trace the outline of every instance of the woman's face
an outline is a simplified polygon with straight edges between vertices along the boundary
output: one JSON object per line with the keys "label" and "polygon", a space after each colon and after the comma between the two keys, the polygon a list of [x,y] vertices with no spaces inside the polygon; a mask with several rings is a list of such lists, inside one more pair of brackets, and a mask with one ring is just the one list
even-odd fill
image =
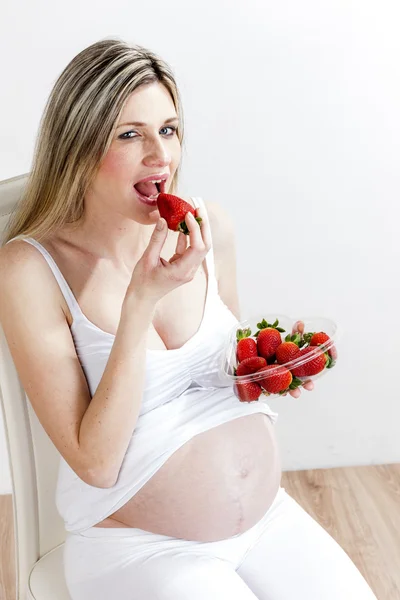
{"label": "woman's face", "polygon": [[142,224],[150,224],[156,221],[159,216],[156,201],[151,199],[147,201],[142,196],[157,194],[159,190],[151,184],[138,186],[143,194],[138,193],[134,185],[147,178],[154,180],[165,179],[161,184],[161,191],[168,192],[174,175],[181,159],[181,146],[176,131],[179,121],[172,99],[167,89],[158,82],[141,86],[129,96],[117,125],[110,147],[100,166],[89,192],[89,197],[97,212],[100,209],[111,215],[132,219]]}

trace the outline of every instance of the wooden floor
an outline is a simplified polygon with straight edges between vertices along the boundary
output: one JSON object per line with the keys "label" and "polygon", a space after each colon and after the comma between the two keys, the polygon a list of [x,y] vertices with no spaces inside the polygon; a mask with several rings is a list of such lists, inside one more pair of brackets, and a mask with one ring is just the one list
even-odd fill
{"label": "wooden floor", "polygon": [[[283,474],[282,483],[288,493],[293,497],[334,537],[350,556],[369,583],[379,600],[400,600],[400,464],[362,467],[353,467],[287,472]],[[15,600],[11,496],[0,496],[0,600]]]}

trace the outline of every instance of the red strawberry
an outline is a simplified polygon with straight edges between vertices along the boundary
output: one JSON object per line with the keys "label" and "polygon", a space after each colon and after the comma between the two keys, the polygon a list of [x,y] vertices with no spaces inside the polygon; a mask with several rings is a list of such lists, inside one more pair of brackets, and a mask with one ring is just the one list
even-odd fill
{"label": "red strawberry", "polygon": [[[323,344],[325,345],[325,349],[329,343],[331,339],[325,332],[310,333],[311,332],[304,335],[304,340],[309,342],[310,346],[319,346]],[[330,363],[326,366],[330,369],[334,365],[337,358],[337,351],[335,346],[331,345],[327,351],[330,358],[331,358]]]}
{"label": "red strawberry", "polygon": [[305,377],[315,375],[321,372],[327,365],[327,355],[318,348],[314,346],[309,346],[300,350],[300,356],[303,357],[310,355],[310,359],[306,362],[298,367],[291,369],[292,373],[295,377]]}
{"label": "red strawberry", "polygon": [[276,359],[279,364],[283,364],[287,363],[296,358],[300,355],[300,349],[298,345],[293,341],[286,341],[281,343],[276,350]]}
{"label": "red strawberry", "polygon": [[[267,391],[267,392],[275,394],[282,392],[288,389],[291,384],[293,380],[292,374],[289,370],[282,366],[269,365],[261,369],[256,373],[264,372],[266,373],[266,377],[258,381],[259,385]],[[269,376],[267,371],[272,371],[272,372]]]}
{"label": "red strawberry", "polygon": [[328,341],[330,340],[330,338],[326,333],[322,332],[312,334],[310,341],[310,346],[317,346],[323,344]]}
{"label": "red strawberry", "polygon": [[254,356],[249,358],[245,358],[237,367],[235,375],[238,376],[246,375],[254,373],[263,367],[267,365],[266,359],[258,356]]}
{"label": "red strawberry", "polygon": [[300,354],[300,350],[299,345],[302,340],[301,334],[299,333],[292,334],[294,335],[289,334],[286,336],[285,341],[280,344],[276,350],[276,359],[278,364],[284,364],[289,362],[294,359]]}
{"label": "red strawberry", "polygon": [[237,357],[238,361],[240,362],[247,358],[254,357],[258,355],[257,348],[257,344],[255,340],[251,336],[251,331],[248,327],[247,329],[238,329],[236,336],[238,341],[236,349]]}
{"label": "red strawberry", "polygon": [[254,382],[249,382],[245,383],[235,382],[234,385],[234,390],[235,394],[239,399],[239,400],[243,402],[247,402],[256,401],[262,393],[262,389],[258,383]]}
{"label": "red strawberry", "polygon": [[271,358],[275,353],[277,348],[282,342],[280,332],[286,331],[278,326],[278,319],[272,324],[268,324],[264,318],[257,326],[259,329],[255,335],[257,338],[257,346],[258,354],[264,358],[267,359]]}
{"label": "red strawberry", "polygon": [[161,217],[165,218],[168,225],[168,228],[174,231],[180,231],[187,235],[190,233],[185,221],[185,216],[189,211],[195,217],[196,221],[200,224],[202,220],[200,217],[196,217],[194,208],[188,203],[182,199],[172,194],[160,193],[157,198],[157,206]]}

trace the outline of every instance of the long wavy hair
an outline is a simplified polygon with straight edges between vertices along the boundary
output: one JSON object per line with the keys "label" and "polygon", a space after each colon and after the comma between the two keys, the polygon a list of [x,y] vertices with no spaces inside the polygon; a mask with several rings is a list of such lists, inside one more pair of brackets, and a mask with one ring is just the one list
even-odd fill
{"label": "long wavy hair", "polygon": [[[177,136],[183,146],[183,112],[180,96],[172,70],[161,58],[146,48],[115,39],[97,41],[76,55],[59,76],[48,98],[40,124],[35,146],[32,166],[22,195],[8,222],[2,241],[2,245],[15,237],[32,237],[42,239],[67,223],[77,222],[83,214],[85,194],[102,160],[109,148],[120,116],[129,95],[140,86],[158,81],[170,92],[179,120]],[[170,193],[177,193],[180,165],[171,183]]]}

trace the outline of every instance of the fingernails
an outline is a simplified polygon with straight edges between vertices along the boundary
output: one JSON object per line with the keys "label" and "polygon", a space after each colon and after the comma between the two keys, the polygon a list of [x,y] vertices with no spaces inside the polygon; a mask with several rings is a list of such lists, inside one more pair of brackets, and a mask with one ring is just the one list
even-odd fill
{"label": "fingernails", "polygon": [[189,210],[188,215],[190,220],[194,220],[194,216],[193,215]]}
{"label": "fingernails", "polygon": [[161,217],[156,224],[156,229],[160,231],[163,229],[164,225],[164,221]]}

